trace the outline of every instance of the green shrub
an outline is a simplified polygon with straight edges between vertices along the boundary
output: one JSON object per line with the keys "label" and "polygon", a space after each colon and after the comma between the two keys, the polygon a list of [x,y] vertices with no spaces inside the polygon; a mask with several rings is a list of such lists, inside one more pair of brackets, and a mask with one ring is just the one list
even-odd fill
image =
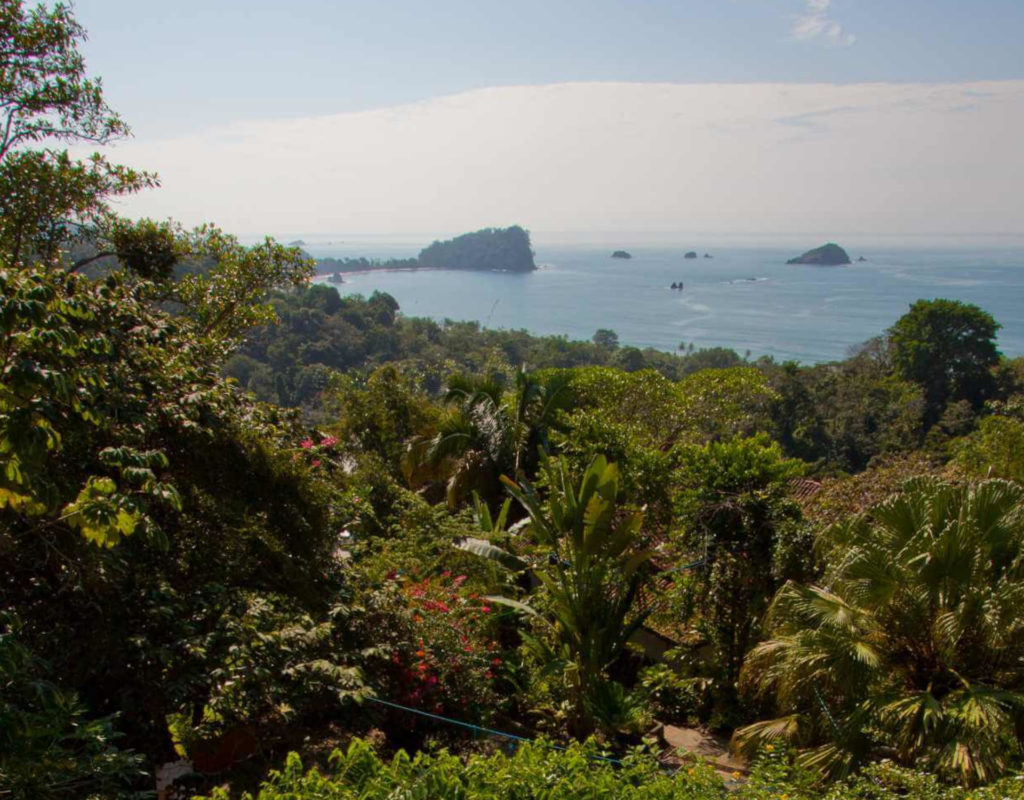
{"label": "green shrub", "polygon": [[[1009,800],[1024,798],[1024,780],[1019,776],[973,791],[941,785],[933,776],[883,763],[870,767],[855,779],[823,787],[791,767],[787,753],[769,750],[758,761],[748,779],[718,775],[707,763],[685,764],[679,769],[666,769],[640,748],[615,764],[603,761],[590,745],[574,744],[561,751],[544,742],[522,745],[510,754],[500,752],[461,759],[445,751],[411,756],[401,750],[391,761],[383,761],[365,741],[356,739],[345,752],[333,753],[328,771],[305,770],[298,754],[290,754],[282,771],[273,771],[256,795],[244,794],[244,800],[381,800],[388,798],[416,800],[721,800],[725,797],[741,800]],[[209,797],[195,800],[227,800],[232,796],[227,789],[218,789]]]}

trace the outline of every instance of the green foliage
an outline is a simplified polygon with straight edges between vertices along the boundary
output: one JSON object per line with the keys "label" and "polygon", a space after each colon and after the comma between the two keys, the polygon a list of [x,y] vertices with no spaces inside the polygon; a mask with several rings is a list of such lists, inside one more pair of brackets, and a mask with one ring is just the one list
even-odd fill
{"label": "green foliage", "polygon": [[915,477],[933,476],[949,480],[963,479],[963,474],[953,466],[944,464],[936,455],[918,451],[903,454],[895,454],[876,458],[868,468],[858,474],[827,477],[822,480],[819,488],[800,500],[804,516],[815,529],[823,529],[869,509],[899,492],[907,481]]}
{"label": "green foliage", "polygon": [[0,62],[0,193],[0,264],[10,266],[31,258],[53,261],[59,254],[59,247],[84,226],[95,225],[111,217],[107,199],[155,184],[153,176],[109,164],[98,154],[84,162],[74,161],[62,150],[28,148],[60,142],[85,142],[104,143],[128,135],[127,125],[106,105],[99,80],[88,77],[78,46],[86,36],[67,6],[26,8],[21,0],[1,0],[0,5]]}
{"label": "green foliage", "polygon": [[993,404],[992,413],[981,419],[976,432],[953,444],[953,450],[956,462],[974,477],[1000,477],[1024,483],[1024,396],[1016,396],[1005,403]]}
{"label": "green foliage", "polygon": [[[562,752],[554,749],[546,742],[520,745],[510,754],[472,755],[463,760],[445,751],[411,756],[402,751],[389,761],[382,760],[365,741],[355,739],[345,751],[336,751],[326,772],[315,768],[305,771],[298,754],[290,754],[282,770],[272,772],[256,795],[243,795],[244,800],[374,800],[397,797],[419,800],[454,797],[463,800],[522,800],[529,798],[557,800],[596,800],[615,797],[625,800],[718,800],[727,794],[722,779],[707,765],[695,764],[670,775],[652,756],[639,750],[627,755],[620,766],[602,763],[591,745],[572,744]],[[1024,794],[1024,784],[1019,777],[969,792],[938,784],[930,776],[885,764],[870,768],[860,777],[822,789],[788,766],[784,753],[768,753],[755,767],[748,781],[732,781],[727,796],[742,800],[1019,800]],[[229,800],[230,793],[222,788],[203,800]]]}
{"label": "green foliage", "polygon": [[[478,323],[446,320],[442,323],[397,315],[397,305],[392,297],[378,292],[367,299],[355,294],[341,298],[333,286],[319,284],[274,298],[280,323],[253,332],[241,354],[229,361],[226,372],[263,400],[318,411],[318,394],[328,382],[321,377],[324,371],[368,372],[388,362],[434,397],[442,392],[445,380],[454,372],[469,374],[491,374],[496,370],[512,372],[509,365],[535,370],[552,367],[567,368],[588,365],[614,365],[614,350],[592,342],[570,341],[564,337],[532,335],[522,330],[511,331],[482,329]],[[673,380],[707,367],[737,366],[743,362],[733,351],[697,350],[678,355],[650,349],[632,351],[630,368],[653,369]]]}
{"label": "green foliage", "polygon": [[571,705],[570,728],[575,735],[586,735],[592,730],[601,694],[615,690],[609,686],[607,670],[623,652],[627,642],[646,617],[636,604],[637,594],[650,578],[647,563],[653,553],[643,548],[643,514],[618,507],[619,481],[617,468],[598,455],[576,483],[563,460],[544,465],[550,492],[544,503],[530,484],[517,484],[505,479],[510,492],[529,513],[529,532],[546,559],[533,567],[542,586],[539,617],[547,625],[542,638],[531,639],[532,648],[545,664],[545,672],[562,674],[569,692]]}
{"label": "green foliage", "polygon": [[326,405],[335,421],[331,427],[348,453],[374,454],[384,459],[394,477],[402,477],[402,460],[407,448],[407,442],[415,435],[435,425],[437,413],[417,387],[412,379],[402,374],[392,364],[377,369],[363,382],[351,376],[334,376],[326,390]]}
{"label": "green foliage", "polygon": [[760,370],[750,367],[736,367],[725,369],[708,369],[689,375],[678,382],[677,391],[681,401],[679,411],[681,433],[688,433],[697,440],[726,435],[744,435],[763,429],[770,403],[776,397]]}
{"label": "green foliage", "polygon": [[31,654],[18,638],[19,620],[11,614],[0,610],[0,788],[12,797],[48,800],[72,796],[116,798],[123,800],[139,797],[132,789],[144,776],[141,757],[129,751],[120,750],[114,743],[117,737],[110,718],[89,718],[83,704],[74,692],[63,690],[51,681],[46,664]]}
{"label": "green foliage", "polygon": [[0,380],[0,492],[5,504],[46,520],[70,523],[97,544],[110,546],[140,527],[154,531],[154,508],[178,508],[177,490],[158,476],[169,464],[154,441],[171,433],[209,429],[211,418],[224,417],[240,406],[216,375],[216,358],[230,346],[238,330],[267,312],[258,302],[258,282],[298,275],[274,257],[278,265],[260,271],[251,260],[221,264],[210,278],[194,278],[182,294],[193,294],[181,315],[174,317],[155,308],[156,286],[117,272],[98,282],[79,275],[65,275],[42,269],[0,270]]}
{"label": "green foliage", "polygon": [[1001,480],[960,487],[928,480],[910,481],[903,493],[828,531],[819,543],[829,567],[820,585],[786,584],[775,597],[768,618],[771,637],[753,650],[745,668],[747,678],[775,699],[782,717],[745,727],[737,736],[749,748],[782,738],[802,747],[800,762],[832,775],[845,774],[879,752],[891,753],[903,764],[925,766],[944,778],[970,784],[992,781],[1019,763],[1021,748],[1018,736],[1024,710],[1020,665],[1024,650],[1024,574],[1024,489]]}
{"label": "green foliage", "polygon": [[210,692],[203,706],[188,709],[196,725],[190,732],[191,737],[208,738],[232,726],[258,720],[265,724],[271,721],[286,722],[297,716],[323,713],[323,709],[337,706],[339,702],[363,698],[367,691],[351,645],[339,634],[350,613],[346,607],[336,606],[318,621],[287,598],[268,594],[243,594],[217,632],[217,639],[229,644],[230,658],[210,661]]}
{"label": "green foliage", "polygon": [[885,454],[909,451],[919,446],[923,432],[924,401],[920,388],[894,375],[882,342],[873,340],[845,362],[801,368],[792,363],[766,368],[770,383],[779,394],[773,409],[772,432],[789,454],[810,462],[822,461],[831,470],[860,471],[874,458]]}
{"label": "green foliage", "polygon": [[[112,785],[138,766],[103,743],[118,729],[150,759],[169,752],[167,717],[213,708],[226,693],[219,679],[240,658],[254,674],[269,675],[246,635],[254,628],[266,637],[276,680],[312,660],[245,610],[255,594],[278,597],[295,625],[323,617],[325,591],[338,585],[332,556],[336,521],[325,483],[289,456],[298,436],[294,421],[242,398],[218,375],[222,360],[249,327],[272,320],[268,292],[305,281],[312,266],[300,253],[269,242],[252,249],[209,225],[188,233],[172,223],[118,221],[109,208],[109,199],[154,183],[150,176],[109,164],[98,156],[78,163],[62,151],[25,149],[54,141],[106,141],[128,131],[104,104],[98,83],[86,79],[77,46],[83,35],[66,6],[25,11],[20,2],[0,2],[0,131],[0,359],[0,551],[6,568],[0,574],[0,613],[20,616],[19,640],[46,663],[55,690],[40,695],[32,720],[17,728],[27,749],[3,767],[12,774],[39,776],[34,754],[50,741],[53,779],[84,788],[102,779],[108,761]],[[245,702],[231,700],[236,717],[260,715],[295,696],[285,677],[278,691],[234,681]],[[72,250],[86,254],[72,263]]]}
{"label": "green foliage", "polygon": [[7,154],[0,162],[0,263],[14,265],[36,260],[49,264],[57,262],[72,241],[112,224],[112,214],[108,200],[156,185],[153,176],[122,166],[112,165],[96,154],[85,161],[72,160],[66,152],[18,150]]}
{"label": "green foliage", "polygon": [[127,133],[127,127],[105,103],[99,81],[86,77],[84,61],[77,48],[86,35],[67,6],[25,8],[21,0],[4,0],[0,6],[0,29],[4,31],[3,54],[4,71],[0,77],[0,94],[6,101],[3,107],[3,137],[0,141],[0,160],[14,149],[49,140],[104,142]]}
{"label": "green foliage", "polygon": [[45,271],[0,271],[0,327],[4,338],[0,350],[0,489],[7,505],[43,519],[67,521],[98,544],[111,545],[143,524],[152,525],[152,507],[177,507],[176,489],[157,477],[167,458],[149,448],[149,432],[163,425],[195,425],[204,406],[224,400],[215,393],[216,378],[184,347],[187,339],[171,321],[148,306],[149,287],[114,278],[98,284],[77,276],[58,276]]}
{"label": "green foliage", "polygon": [[[366,594],[364,609],[351,620],[372,644],[365,653],[368,682],[383,699],[465,721],[488,722],[514,699],[508,694],[507,654],[500,642],[500,615],[494,605],[483,595],[480,581],[463,574],[455,575],[449,570],[419,578],[412,574],[400,575],[393,569],[375,590]],[[407,734],[414,730],[437,730],[437,724],[403,713],[388,719]]]}
{"label": "green foliage", "polygon": [[617,333],[614,330],[601,328],[596,331],[592,338],[592,342],[599,347],[612,350],[619,346],[619,341]]}
{"label": "green foliage", "polygon": [[923,388],[926,404],[926,422],[935,422],[948,402],[965,399],[978,409],[994,388],[992,369],[1000,362],[994,339],[1000,326],[991,315],[976,306],[951,300],[937,299],[932,301],[920,300],[910,306],[910,311],[898,320],[889,332],[893,363],[899,374],[906,380],[913,381]]}
{"label": "green foliage", "polygon": [[518,225],[503,229],[490,228],[462,235],[445,242],[436,241],[419,253],[417,265],[427,268],[463,269],[483,269],[507,271],[531,271],[536,269],[528,232]]}
{"label": "green foliage", "polygon": [[758,622],[779,583],[800,573],[809,560],[810,543],[800,536],[798,507],[788,498],[788,481],[804,471],[800,462],[784,458],[780,446],[763,436],[684,448],[680,453],[678,510],[683,532],[676,545],[682,558],[695,564],[677,583],[677,604],[697,611],[697,619],[682,621],[695,627],[712,644],[718,723],[728,720],[736,700],[734,688],[745,655],[758,637]]}
{"label": "green foliage", "polygon": [[538,451],[549,449],[549,431],[557,425],[558,414],[570,399],[563,381],[554,379],[543,382],[533,375],[520,371],[510,392],[505,392],[502,381],[496,378],[471,377],[455,374],[449,380],[445,401],[450,410],[440,418],[432,435],[421,435],[410,442],[404,465],[407,479],[413,487],[438,478],[446,481],[446,494],[450,507],[456,508],[475,492],[496,505],[499,494],[499,479],[504,475],[519,477],[533,473]]}

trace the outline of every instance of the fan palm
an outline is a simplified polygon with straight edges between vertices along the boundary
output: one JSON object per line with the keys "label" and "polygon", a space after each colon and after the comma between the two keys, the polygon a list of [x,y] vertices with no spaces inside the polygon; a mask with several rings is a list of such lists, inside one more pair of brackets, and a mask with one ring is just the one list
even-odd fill
{"label": "fan palm", "polygon": [[886,755],[906,764],[918,764],[966,784],[989,781],[1007,770],[1021,755],[1020,731],[1024,730],[1024,487],[997,479],[972,486],[956,486],[927,479],[914,479],[899,494],[824,534],[819,543],[830,566],[820,587],[788,583],[777,594],[767,615],[770,638],[753,649],[744,668],[744,678],[774,698],[783,716],[738,730],[737,742],[749,750],[781,737],[800,747],[802,762],[832,775],[846,773],[873,755]]}

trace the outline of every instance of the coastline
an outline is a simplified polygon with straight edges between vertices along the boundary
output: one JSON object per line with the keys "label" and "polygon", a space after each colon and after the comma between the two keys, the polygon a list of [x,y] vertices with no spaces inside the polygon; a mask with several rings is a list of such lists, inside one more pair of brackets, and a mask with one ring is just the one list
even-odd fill
{"label": "coastline", "polygon": [[472,273],[507,274],[530,274],[540,270],[540,267],[530,270],[477,269],[462,269],[443,267],[381,267],[353,270],[338,270],[327,272],[316,272],[314,278],[331,276],[336,274],[345,275],[355,275],[375,273],[408,273],[425,271],[444,272]]}

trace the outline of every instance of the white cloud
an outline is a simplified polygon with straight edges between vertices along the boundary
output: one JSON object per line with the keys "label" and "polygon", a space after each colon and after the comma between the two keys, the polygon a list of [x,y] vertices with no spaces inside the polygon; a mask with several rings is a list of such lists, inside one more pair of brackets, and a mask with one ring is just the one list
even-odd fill
{"label": "white cloud", "polygon": [[184,137],[120,143],[110,155],[119,162],[160,172],[164,188],[128,198],[126,214],[178,218],[189,225],[210,219],[239,234],[284,233],[448,234],[493,225],[521,224],[536,231],[697,231],[709,233],[828,231],[830,235],[857,232],[881,234],[1024,232],[1019,186],[1024,185],[1024,148],[1019,147],[1019,131],[1024,130],[1024,81],[947,84],[748,84],[714,85],[587,83],[490,88],[382,110],[235,124]]}
{"label": "white cloud", "polygon": [[794,39],[805,41],[819,39],[833,45],[844,46],[852,45],[857,39],[854,35],[846,32],[840,24],[829,17],[831,0],[806,0],[806,6],[803,13],[796,16],[790,33]]}

